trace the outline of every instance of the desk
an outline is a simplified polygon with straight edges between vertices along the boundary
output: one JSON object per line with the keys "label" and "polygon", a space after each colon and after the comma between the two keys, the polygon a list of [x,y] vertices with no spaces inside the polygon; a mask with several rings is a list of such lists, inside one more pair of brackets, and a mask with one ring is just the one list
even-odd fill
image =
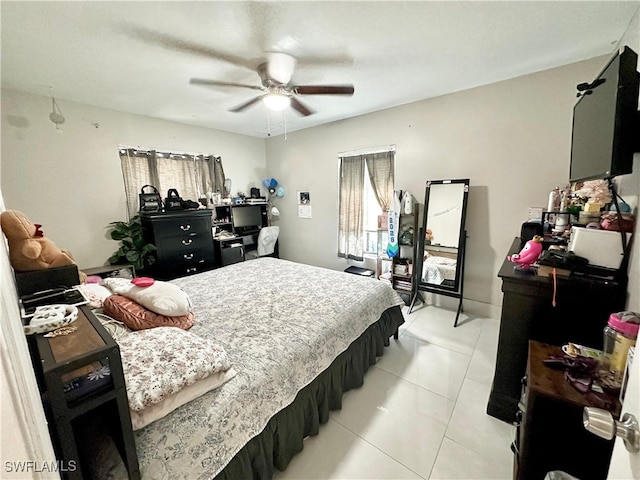
{"label": "desk", "polygon": [[523,273],[514,269],[514,264],[506,260],[507,255],[520,252],[520,238],[515,238],[505,259],[498,275],[502,280],[503,299],[495,373],[486,413],[511,424],[516,420],[522,379],[525,374],[529,339],[556,345],[572,342],[602,350],[603,330],[611,313],[623,310],[626,302],[626,280],[606,282],[585,276],[577,277],[557,278],[556,307],[552,305],[554,291],[552,278]]}

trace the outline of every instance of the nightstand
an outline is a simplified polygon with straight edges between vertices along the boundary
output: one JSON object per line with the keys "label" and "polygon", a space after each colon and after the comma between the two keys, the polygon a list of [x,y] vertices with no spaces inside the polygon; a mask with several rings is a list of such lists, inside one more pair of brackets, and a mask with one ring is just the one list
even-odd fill
{"label": "nightstand", "polygon": [[[614,442],[603,439],[589,432],[583,427],[582,416],[584,406],[595,407],[600,406],[578,391],[565,379],[563,370],[552,368],[544,364],[544,360],[550,356],[562,356],[563,352],[560,347],[530,340],[526,376],[523,380],[522,397],[519,405],[521,421],[516,423],[517,429],[516,437],[512,448],[514,452],[514,480],[542,479],[549,471],[560,470],[581,479],[600,480],[606,479]],[[600,397],[611,405],[610,411],[615,418],[619,418],[621,406],[616,396],[604,394]]]}
{"label": "nightstand", "polygon": [[88,307],[83,306],[78,309],[78,318],[69,326],[76,326],[77,330],[71,334],[50,338],[38,334],[29,338],[34,365],[56,454],[67,468],[62,473],[66,479],[80,479],[89,477],[87,459],[91,452],[82,450],[78,437],[93,425],[98,417],[110,426],[110,433],[117,447],[131,479],[139,479],[140,475],[119,349],[117,345]]}

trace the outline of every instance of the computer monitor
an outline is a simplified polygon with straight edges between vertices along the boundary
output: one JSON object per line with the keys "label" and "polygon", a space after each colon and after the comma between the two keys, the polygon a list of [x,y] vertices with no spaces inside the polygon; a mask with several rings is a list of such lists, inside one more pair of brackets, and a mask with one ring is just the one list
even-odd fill
{"label": "computer monitor", "polygon": [[234,231],[241,234],[246,232],[257,231],[264,225],[263,220],[263,210],[267,210],[261,205],[238,205],[232,207],[232,219]]}

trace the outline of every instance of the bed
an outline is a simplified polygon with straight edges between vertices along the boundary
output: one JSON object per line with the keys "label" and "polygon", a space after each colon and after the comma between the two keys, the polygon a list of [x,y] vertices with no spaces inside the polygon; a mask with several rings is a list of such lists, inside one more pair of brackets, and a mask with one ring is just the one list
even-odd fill
{"label": "bed", "polygon": [[156,479],[211,479],[272,478],[275,467],[283,471],[293,456],[301,450],[304,437],[318,433],[319,425],[329,420],[329,410],[340,409],[343,391],[362,385],[364,374],[382,353],[390,338],[404,321],[401,310],[402,300],[388,285],[377,280],[273,258],[265,257],[171,281],[190,296],[196,320],[189,332],[213,341],[225,348],[236,374],[229,381],[182,406],[166,416],[134,432],[142,477]]}
{"label": "bed", "polygon": [[453,282],[455,280],[456,272],[456,259],[445,256],[431,254],[425,251],[425,258],[423,262],[422,277],[422,282],[439,285],[449,282]]}

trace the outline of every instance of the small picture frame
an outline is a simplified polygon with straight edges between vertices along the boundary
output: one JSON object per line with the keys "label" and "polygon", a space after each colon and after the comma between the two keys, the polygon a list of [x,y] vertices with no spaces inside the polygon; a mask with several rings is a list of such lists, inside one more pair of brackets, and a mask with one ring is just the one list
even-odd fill
{"label": "small picture frame", "polygon": [[310,200],[310,193],[308,192],[298,192],[298,204],[301,205],[308,205],[311,203]]}

